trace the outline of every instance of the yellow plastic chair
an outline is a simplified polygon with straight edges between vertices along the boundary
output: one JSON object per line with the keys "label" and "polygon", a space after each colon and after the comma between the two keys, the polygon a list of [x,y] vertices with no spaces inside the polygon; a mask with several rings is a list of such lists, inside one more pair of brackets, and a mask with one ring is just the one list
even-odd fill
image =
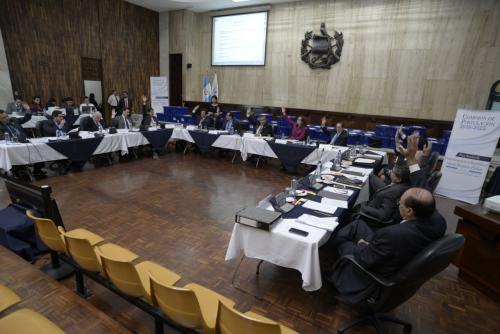
{"label": "yellow plastic chair", "polygon": [[229,305],[234,306],[233,301],[211,290],[199,285],[192,283],[188,284],[182,288],[166,284],[161,281],[155,273],[150,273],[151,287],[151,292],[153,304],[157,306],[171,319],[175,322],[184,327],[194,329],[203,329],[204,333],[215,333],[215,327],[217,318],[218,302],[222,300]]}
{"label": "yellow plastic chair", "polygon": [[21,309],[11,313],[0,319],[0,333],[31,334],[64,334],[65,332],[52,322],[50,320],[36,312],[29,309]]}
{"label": "yellow plastic chair", "polygon": [[158,276],[165,285],[174,285],[181,277],[173,272],[152,261],[144,261],[135,265],[131,262],[138,258],[138,255],[126,249],[111,243],[95,247],[96,252],[101,260],[103,272],[120,291],[130,296],[137,297],[143,297],[152,305],[149,276],[149,272],[153,272],[157,278]]}
{"label": "yellow plastic chair", "polygon": [[0,312],[1,312],[7,309],[20,302],[21,300],[19,296],[12,290],[4,285],[0,284]]}
{"label": "yellow plastic chair", "polygon": [[38,235],[42,241],[50,250],[67,254],[65,244],[60,232],[65,230],[61,227],[57,227],[53,221],[49,219],[41,218],[34,216],[32,210],[27,210],[26,215],[33,221],[35,225],[35,229]]}
{"label": "yellow plastic chair", "polygon": [[220,302],[219,307],[217,323],[217,334],[251,334],[255,333],[264,334],[297,334],[299,333],[272,320],[253,312],[242,313],[236,310],[230,305]]}
{"label": "yellow plastic chair", "polygon": [[[64,253],[68,255],[64,239],[62,235],[65,231],[63,227],[57,225],[50,219],[42,218],[34,216],[31,210],[27,210],[26,214],[29,218],[33,220],[37,234],[45,245],[51,250],[54,251]],[[70,232],[72,237],[85,238],[93,241],[96,236],[95,234],[87,230],[80,228],[72,230]]]}
{"label": "yellow plastic chair", "polygon": [[62,234],[65,241],[67,252],[80,267],[85,270],[91,272],[102,272],[102,266],[99,258],[94,250],[94,246],[103,241],[104,239],[98,235],[91,232],[86,237],[82,237],[79,232],[72,231],[68,232],[63,232]]}

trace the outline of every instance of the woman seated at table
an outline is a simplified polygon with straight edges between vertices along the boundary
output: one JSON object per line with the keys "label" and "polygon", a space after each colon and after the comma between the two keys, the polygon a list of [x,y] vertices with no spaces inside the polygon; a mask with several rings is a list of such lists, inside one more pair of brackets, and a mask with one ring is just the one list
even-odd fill
{"label": "woman seated at table", "polygon": [[303,116],[299,116],[295,122],[293,120],[289,119],[286,113],[286,108],[282,107],[282,109],[283,119],[292,126],[292,131],[291,135],[289,139],[301,141],[305,141],[307,137],[308,131],[308,129],[306,125],[305,120]]}

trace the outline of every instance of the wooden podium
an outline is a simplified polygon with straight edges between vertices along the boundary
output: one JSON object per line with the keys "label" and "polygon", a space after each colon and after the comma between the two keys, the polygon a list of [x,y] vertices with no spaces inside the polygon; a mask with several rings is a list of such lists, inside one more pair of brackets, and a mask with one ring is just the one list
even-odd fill
{"label": "wooden podium", "polygon": [[464,246],[453,262],[460,269],[459,273],[460,277],[495,299],[500,299],[500,214],[489,212],[479,204],[475,205],[462,205],[455,208],[454,213],[460,217],[456,232],[462,234],[466,239]]}

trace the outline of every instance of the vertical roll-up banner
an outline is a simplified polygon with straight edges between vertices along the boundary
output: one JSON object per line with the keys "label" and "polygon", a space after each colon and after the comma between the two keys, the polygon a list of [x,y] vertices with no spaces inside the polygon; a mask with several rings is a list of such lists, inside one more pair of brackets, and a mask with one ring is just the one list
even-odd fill
{"label": "vertical roll-up banner", "polygon": [[435,192],[440,195],[473,204],[478,203],[484,181],[500,135],[500,111],[482,110],[480,111],[459,109],[457,112],[441,171],[442,177]]}
{"label": "vertical roll-up banner", "polygon": [[169,106],[169,96],[168,81],[168,77],[164,76],[159,77],[150,77],[151,93],[151,105],[154,110],[155,114],[162,113],[164,112],[163,107],[165,106]]}

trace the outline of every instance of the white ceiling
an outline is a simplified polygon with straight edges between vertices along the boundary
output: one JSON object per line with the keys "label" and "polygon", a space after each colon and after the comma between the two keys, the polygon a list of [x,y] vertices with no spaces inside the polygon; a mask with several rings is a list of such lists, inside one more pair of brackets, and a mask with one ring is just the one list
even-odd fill
{"label": "white ceiling", "polygon": [[159,12],[184,9],[188,9],[195,12],[203,12],[224,9],[269,4],[283,3],[288,2],[301,1],[299,0],[252,0],[236,2],[229,0],[125,0],[128,2]]}

